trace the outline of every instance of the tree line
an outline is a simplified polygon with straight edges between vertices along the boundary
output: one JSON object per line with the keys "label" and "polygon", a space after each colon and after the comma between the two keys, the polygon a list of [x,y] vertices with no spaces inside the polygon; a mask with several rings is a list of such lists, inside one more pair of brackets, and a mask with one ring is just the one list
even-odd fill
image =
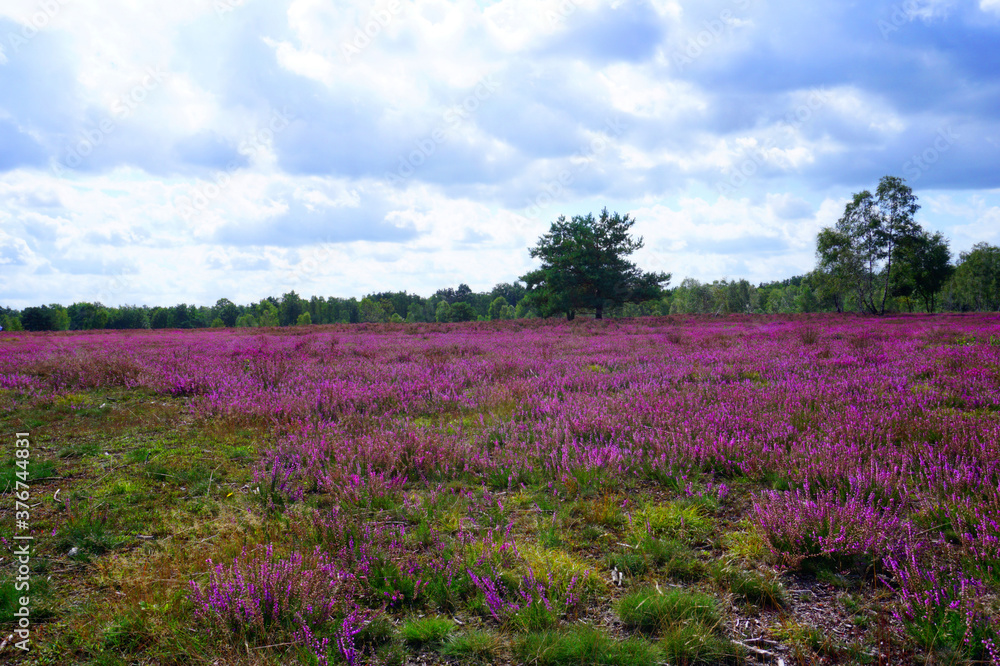
{"label": "tree line", "polygon": [[746,280],[718,280],[706,284],[690,278],[669,289],[670,274],[644,272],[626,258],[644,245],[629,233],[636,220],[604,210],[597,216],[560,217],[529,251],[542,265],[514,282],[497,284],[489,291],[475,292],[466,284],[439,290],[427,298],[403,291],[372,293],[360,299],[313,296],[306,300],[294,291],[241,306],[221,297],[213,306],[182,304],[165,307],[127,305],[113,307],[87,302],[33,306],[20,311],[0,306],[0,325],[4,330],[55,331],[64,330],[291,326],[313,324],[454,322],[517,319],[584,314],[597,318],[693,314],[852,312],[880,315],[889,312],[1000,311],[1000,247],[979,243],[953,260],[948,240],[939,233],[925,230],[916,222],[917,198],[902,179],[885,175],[874,192],[855,193],[837,224],[817,234],[817,268],[805,275],[754,285]]}

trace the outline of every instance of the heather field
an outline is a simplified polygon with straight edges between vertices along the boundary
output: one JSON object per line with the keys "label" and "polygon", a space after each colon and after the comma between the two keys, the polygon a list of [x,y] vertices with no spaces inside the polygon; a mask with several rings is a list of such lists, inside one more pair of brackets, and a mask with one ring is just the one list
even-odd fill
{"label": "heather field", "polygon": [[0,333],[2,560],[0,611],[5,639],[17,608],[14,504],[19,471],[14,433],[29,432],[32,652],[0,648],[0,662],[52,664],[779,664],[1000,664],[1000,315],[867,317],[812,315],[430,324],[78,333]]}

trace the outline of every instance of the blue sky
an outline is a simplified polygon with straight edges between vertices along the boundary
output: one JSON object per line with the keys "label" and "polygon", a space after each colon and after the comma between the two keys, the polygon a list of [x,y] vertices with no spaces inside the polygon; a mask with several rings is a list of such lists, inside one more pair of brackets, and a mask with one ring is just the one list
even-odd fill
{"label": "blue sky", "polygon": [[644,268],[705,280],[720,278],[783,279],[813,267],[815,233],[838,220],[849,197],[889,174],[905,177],[921,200],[920,223],[945,233],[957,254],[980,240],[1000,244],[1000,0],[871,2],[765,0],[679,1],[536,0],[464,1],[184,0],[156,4],[108,0],[5,0],[0,12],[0,305],[101,300],[106,304],[212,303],[221,296],[243,303],[292,290],[304,295],[360,296],[375,290],[401,289],[423,294],[464,281],[477,290],[517,278],[532,266],[527,249],[556,217],[608,209],[633,213],[647,246],[634,257]]}

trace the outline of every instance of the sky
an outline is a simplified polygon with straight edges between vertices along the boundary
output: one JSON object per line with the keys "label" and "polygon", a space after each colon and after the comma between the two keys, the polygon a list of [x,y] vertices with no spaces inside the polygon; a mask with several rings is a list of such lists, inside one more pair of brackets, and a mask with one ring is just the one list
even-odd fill
{"label": "sky", "polygon": [[0,6],[0,305],[18,308],[44,303],[211,304],[223,296],[241,304],[287,293],[347,297],[388,290],[423,294],[464,283],[479,291],[516,279],[534,266],[527,250],[558,216],[612,210],[631,214],[646,246],[632,257],[643,269],[672,272],[674,286],[684,278],[771,281],[805,273],[815,265],[815,234],[836,222],[853,192],[875,188],[882,175],[903,176],[920,199],[919,223],[948,237],[956,255],[978,242],[1000,243],[1000,0],[905,0],[901,2],[826,0],[499,0],[175,0],[159,3],[119,0],[5,0]]}

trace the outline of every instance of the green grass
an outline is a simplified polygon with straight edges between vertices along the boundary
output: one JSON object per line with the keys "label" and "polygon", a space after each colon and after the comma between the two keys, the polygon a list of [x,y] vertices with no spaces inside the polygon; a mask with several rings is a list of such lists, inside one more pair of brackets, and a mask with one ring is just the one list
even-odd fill
{"label": "green grass", "polygon": [[623,597],[618,605],[618,614],[624,624],[629,627],[655,633],[669,625],[692,621],[699,622],[709,626],[716,626],[721,619],[717,600],[710,595],[674,588],[662,592],[654,588],[647,588]]}
{"label": "green grass", "polygon": [[747,571],[738,567],[731,563],[721,563],[717,562],[711,568],[711,576],[717,583],[730,591],[739,599],[769,609],[779,609],[785,607],[787,603],[787,596],[783,585],[777,580],[755,571]]}
{"label": "green grass", "polygon": [[480,630],[470,630],[459,633],[452,633],[441,646],[440,651],[443,655],[455,658],[465,663],[472,661],[490,661],[496,658],[502,647],[502,642],[496,634],[490,631]]}
{"label": "green grass", "polygon": [[516,642],[515,653],[524,662],[541,666],[646,666],[662,662],[662,653],[657,647],[638,637],[617,640],[593,627],[579,627],[565,632],[553,631],[529,634]]}
{"label": "green grass", "polygon": [[446,618],[436,617],[415,618],[405,623],[401,629],[401,635],[408,644],[415,646],[433,645],[443,643],[455,627],[454,622]]}
{"label": "green grass", "polygon": [[[56,476],[55,465],[50,461],[42,459],[30,459],[24,470],[17,465],[16,459],[10,458],[0,472],[0,491],[13,491],[16,487],[16,482],[30,483],[34,480]],[[19,475],[27,471],[26,480]]]}
{"label": "green grass", "polygon": [[665,504],[655,504],[647,506],[633,517],[633,528],[639,534],[646,534],[660,538],[675,539],[690,543],[704,543],[712,533],[714,528],[714,522],[707,507],[700,503],[689,503],[676,501]]}
{"label": "green grass", "polygon": [[718,635],[713,628],[699,622],[691,622],[666,628],[659,643],[667,662],[671,664],[683,664],[691,666],[739,663],[742,654],[740,648],[731,641]]}
{"label": "green grass", "polygon": [[648,536],[633,547],[626,545],[619,551],[608,556],[607,565],[609,569],[616,569],[631,577],[640,577],[650,572],[655,572],[676,580],[693,581],[703,578],[706,574],[706,567],[691,548],[681,541],[674,539],[659,539]]}

